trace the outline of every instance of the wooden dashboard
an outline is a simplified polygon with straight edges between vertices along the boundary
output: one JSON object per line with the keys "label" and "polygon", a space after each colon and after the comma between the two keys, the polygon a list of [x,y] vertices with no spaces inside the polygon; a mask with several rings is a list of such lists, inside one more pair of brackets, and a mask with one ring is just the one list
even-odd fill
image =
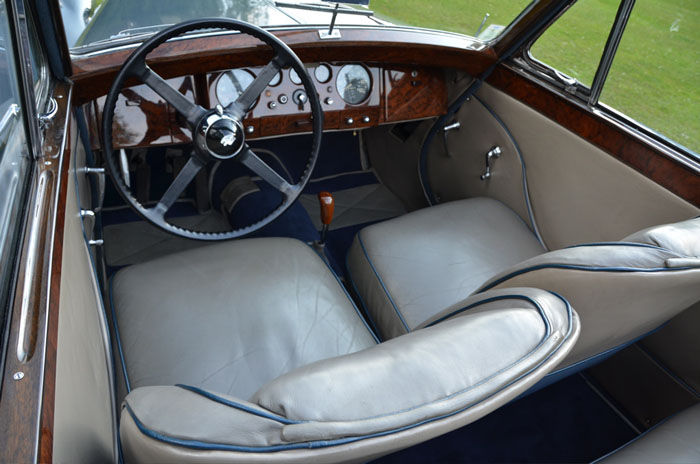
{"label": "wooden dashboard", "polygon": [[[357,104],[345,103],[335,80],[345,63],[318,63],[306,65],[319,97],[324,114],[324,130],[345,130],[360,129],[382,124],[435,117],[445,113],[447,109],[447,91],[443,69],[420,66],[398,65],[387,67],[361,65],[371,77],[367,98]],[[115,148],[124,148],[186,143],[191,142],[191,132],[171,106],[144,84],[122,89],[116,105],[113,127],[113,144]],[[247,138],[251,139],[311,131],[311,114],[308,102],[300,109],[292,96],[304,86],[293,82],[289,69],[283,69],[278,85],[268,86],[244,120]],[[211,108],[220,103],[217,94],[217,83],[227,71],[218,71],[168,79],[169,83],[191,100],[206,108]],[[86,105],[86,112],[91,124],[91,144],[94,150],[100,147],[100,125],[105,96],[96,99]],[[330,78],[320,83],[313,73],[318,65],[330,69]],[[243,68],[256,76],[260,67]]]}

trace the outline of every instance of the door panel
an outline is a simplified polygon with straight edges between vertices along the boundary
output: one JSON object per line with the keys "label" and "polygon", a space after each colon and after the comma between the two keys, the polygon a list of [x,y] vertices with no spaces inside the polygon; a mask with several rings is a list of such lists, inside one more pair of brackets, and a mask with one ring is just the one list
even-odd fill
{"label": "door panel", "polygon": [[[520,147],[527,170],[528,184],[535,218],[545,242],[551,250],[579,243],[618,240],[633,232],[654,225],[683,220],[700,214],[700,210],[593,145],[531,108],[485,83],[477,94],[505,123]],[[468,149],[461,153],[455,148],[456,155],[438,171],[429,171],[432,186],[465,183],[472,179],[479,183],[478,175],[483,167],[468,158],[473,155]],[[495,118],[476,118],[462,110],[460,116],[463,127],[468,124],[476,125],[470,132],[480,134],[497,133]],[[517,169],[515,157],[496,159],[492,180],[511,176]],[[509,199],[513,195],[502,193],[497,197],[522,215],[522,202]],[[465,140],[464,147],[472,144]]]}
{"label": "door panel", "polygon": [[72,166],[68,176],[59,313],[53,458],[55,462],[116,462],[116,415],[113,390],[112,355],[109,347],[106,320],[89,250],[85,241],[80,217],[76,187],[77,181],[75,168],[84,166],[85,152],[79,141],[74,153],[76,163]]}

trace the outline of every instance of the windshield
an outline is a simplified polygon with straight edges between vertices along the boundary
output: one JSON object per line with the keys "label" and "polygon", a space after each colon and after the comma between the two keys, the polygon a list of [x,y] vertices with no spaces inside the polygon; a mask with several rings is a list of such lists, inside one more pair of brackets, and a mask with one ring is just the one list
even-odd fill
{"label": "windshield", "polygon": [[[60,0],[67,42],[75,52],[86,47],[108,47],[118,41],[154,33],[163,28],[187,20],[210,17],[223,17],[239,19],[262,27],[305,26],[329,26],[336,3],[317,0],[287,0],[283,1],[265,0]],[[506,2],[491,0],[460,0],[433,2],[422,0],[375,0],[371,5],[374,11],[363,5],[340,4],[336,21],[338,26],[410,26],[448,31],[474,36],[484,41],[493,39],[529,4],[531,0],[510,0]],[[349,3],[369,3],[361,0]]]}

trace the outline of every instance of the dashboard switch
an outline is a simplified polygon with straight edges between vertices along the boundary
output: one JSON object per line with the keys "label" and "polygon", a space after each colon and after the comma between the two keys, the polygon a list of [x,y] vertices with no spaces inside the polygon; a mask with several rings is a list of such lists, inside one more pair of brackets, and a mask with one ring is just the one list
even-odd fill
{"label": "dashboard switch", "polygon": [[305,91],[298,89],[293,94],[292,98],[294,103],[298,105],[299,110],[302,111],[304,108],[304,106],[308,100],[308,97]]}

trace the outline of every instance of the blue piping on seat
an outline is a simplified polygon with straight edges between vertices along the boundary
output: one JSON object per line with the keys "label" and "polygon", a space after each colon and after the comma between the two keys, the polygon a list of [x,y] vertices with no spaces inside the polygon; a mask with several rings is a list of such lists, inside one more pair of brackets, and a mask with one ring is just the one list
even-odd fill
{"label": "blue piping on seat", "polygon": [[361,305],[373,329],[375,334],[378,338],[380,344],[383,340],[375,322],[364,301],[352,277],[349,266],[349,258],[350,250],[347,251],[345,258],[345,265],[348,278]]}
{"label": "blue piping on seat", "polygon": [[[544,316],[544,312],[540,305],[533,299],[524,295],[513,294],[511,295],[501,295],[485,299],[454,311],[430,323],[426,327],[431,327],[460,313],[481,305],[484,304],[496,301],[500,301],[510,299],[516,299],[526,301],[536,307],[545,321],[546,331],[545,337],[548,337],[551,332],[551,328],[548,320]],[[555,295],[565,301],[561,296],[553,292],[548,292]]]}
{"label": "blue piping on seat", "polygon": [[591,243],[587,243],[574,245],[563,248],[568,249],[583,247],[611,246],[623,246],[638,247],[654,249],[671,253],[678,254],[677,252],[669,249],[654,245],[635,242],[595,242]]}
{"label": "blue piping on seat", "polygon": [[131,392],[131,388],[122,347],[118,325],[114,308],[113,293],[113,285],[114,277],[117,275],[115,274],[110,277],[109,282],[109,296],[110,306],[115,333],[115,337],[117,342],[117,346],[124,376],[127,394]]}
{"label": "blue piping on seat", "polygon": [[361,237],[362,230],[356,236],[365,257],[373,272],[384,292],[394,309],[396,313],[404,327],[407,332],[411,331],[391,296],[369,257]]}
{"label": "blue piping on seat", "polygon": [[[126,403],[126,408],[137,427],[145,435],[159,441],[192,449],[205,450],[214,450],[248,452],[272,452],[299,449],[311,449],[342,445],[367,439],[385,436],[411,429],[429,423],[451,417],[467,410],[491,398],[532,373],[550,359],[561,347],[561,343],[559,348],[551,352],[535,366],[497,391],[480,400],[473,402],[458,410],[446,414],[394,429],[367,435],[330,440],[315,441],[285,445],[278,445],[255,447],[216,443],[212,443],[171,437],[149,429],[139,420],[128,403]],[[573,328],[573,316],[570,304],[558,294],[551,292],[565,303],[568,319],[568,329],[563,338],[562,343],[570,338]],[[538,348],[536,348],[521,359],[524,359],[530,355]],[[538,346],[546,339],[544,337]]]}
{"label": "blue piping on seat", "polygon": [[307,422],[309,421],[301,421],[291,420],[275,414],[258,410],[234,401],[229,400],[207,391],[196,387],[182,384],[176,384],[175,386],[189,391],[202,396],[208,399],[227,406],[264,418],[276,421],[286,425],[291,424],[298,424]]}
{"label": "blue piping on seat", "polygon": [[547,263],[526,268],[510,273],[483,287],[477,293],[481,293],[491,289],[507,280],[528,272],[544,269],[558,269],[577,270],[595,272],[643,272],[647,273],[656,272],[672,272],[697,269],[697,267],[688,266],[675,268],[643,268],[621,267],[597,267],[578,265],[561,264]]}
{"label": "blue piping on seat", "polygon": [[319,256],[336,280],[338,284],[343,290],[347,298],[351,303],[356,313],[372,336],[377,344],[381,343],[377,332],[370,327],[357,306],[338,276],[335,273],[329,264],[325,256],[322,256],[310,245],[308,246]]}

